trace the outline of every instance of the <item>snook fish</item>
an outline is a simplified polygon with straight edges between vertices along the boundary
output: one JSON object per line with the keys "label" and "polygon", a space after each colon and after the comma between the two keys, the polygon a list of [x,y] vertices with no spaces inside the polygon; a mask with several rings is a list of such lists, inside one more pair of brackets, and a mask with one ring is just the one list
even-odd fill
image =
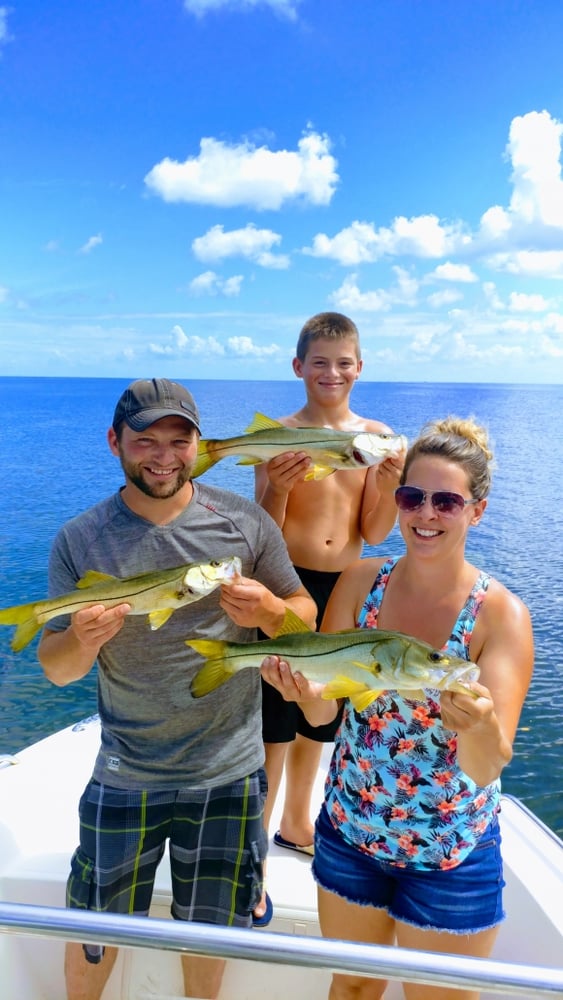
{"label": "snook fish", "polygon": [[102,603],[107,609],[123,603],[131,604],[131,615],[147,614],[151,629],[156,630],[164,624],[176,609],[199,600],[221,585],[230,583],[241,571],[241,563],[237,555],[205,564],[194,563],[122,579],[92,570],[87,572],[77,583],[77,590],[56,598],[0,609],[0,624],[18,625],[11,646],[14,651],[20,651],[32,640],[41,627],[54,617],[73,613],[85,607]]}
{"label": "snook fish", "polygon": [[396,454],[407,447],[407,439],[402,435],[344,431],[326,428],[298,428],[288,427],[257,412],[243,435],[225,439],[201,439],[198,446],[198,453],[191,478],[197,478],[222,459],[231,456],[242,456],[237,465],[255,465],[260,464],[288,451],[307,453],[314,464],[307,472],[305,479],[320,480],[338,470],[351,470],[376,465],[392,454]]}
{"label": "snook fish", "polygon": [[191,690],[194,697],[202,697],[217,688],[239,671],[250,667],[259,668],[265,656],[276,655],[287,661],[294,672],[298,671],[308,680],[324,684],[323,699],[350,698],[356,709],[362,712],[383,690],[394,690],[424,700],[423,687],[472,693],[466,685],[478,679],[479,669],[476,664],[435,648],[426,643],[401,633],[376,629],[353,629],[330,633],[313,632],[289,609],[281,629],[275,638],[242,644],[217,640],[189,639],[185,642],[207,660],[206,664],[193,678]]}

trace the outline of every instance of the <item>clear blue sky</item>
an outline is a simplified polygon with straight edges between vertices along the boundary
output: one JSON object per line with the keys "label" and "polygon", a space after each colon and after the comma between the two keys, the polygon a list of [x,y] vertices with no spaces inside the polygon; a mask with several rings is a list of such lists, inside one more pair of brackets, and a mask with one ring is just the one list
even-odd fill
{"label": "clear blue sky", "polygon": [[0,8],[0,374],[81,376],[292,379],[291,362],[299,329],[309,315],[331,309],[349,314],[360,328],[367,381],[563,382],[563,182],[560,169],[563,122],[563,2],[557,0],[184,0],[12,0]]}

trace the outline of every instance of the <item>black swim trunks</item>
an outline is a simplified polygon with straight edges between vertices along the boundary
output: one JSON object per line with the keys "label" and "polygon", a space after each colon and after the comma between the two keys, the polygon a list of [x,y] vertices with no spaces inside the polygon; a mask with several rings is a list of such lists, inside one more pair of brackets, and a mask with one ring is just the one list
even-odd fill
{"label": "black swim trunks", "polygon": [[[341,711],[331,723],[316,727],[309,725],[297,703],[286,702],[281,695],[272,685],[262,681],[262,734],[264,743],[285,743],[293,741],[298,733],[316,742],[332,742],[340,723]],[[307,569],[296,566],[295,568],[303,584],[317,604],[317,628],[319,627],[330,595],[340,575],[340,572],[324,572]]]}

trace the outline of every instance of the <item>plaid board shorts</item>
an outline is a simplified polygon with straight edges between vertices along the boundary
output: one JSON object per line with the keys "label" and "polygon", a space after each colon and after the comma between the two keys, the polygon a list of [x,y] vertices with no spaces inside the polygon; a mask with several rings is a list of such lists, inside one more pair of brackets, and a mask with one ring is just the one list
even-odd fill
{"label": "plaid board shorts", "polygon": [[[261,897],[267,840],[263,824],[263,808],[267,787],[265,772],[261,768],[249,776],[228,785],[207,789],[182,788],[174,791],[125,790],[107,786],[91,779],[79,801],[80,843],[71,860],[71,870],[67,884],[67,907],[136,915],[148,915],[156,872],[168,838],[172,886],[172,917],[181,920],[203,922],[226,926],[251,927],[252,912]],[[98,962],[104,952],[101,947],[88,945],[85,949],[89,961]]]}

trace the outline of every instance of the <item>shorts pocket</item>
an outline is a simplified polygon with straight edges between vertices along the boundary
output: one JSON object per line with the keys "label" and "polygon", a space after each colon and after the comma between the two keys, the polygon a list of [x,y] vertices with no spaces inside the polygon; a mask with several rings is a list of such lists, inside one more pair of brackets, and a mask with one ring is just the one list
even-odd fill
{"label": "shorts pocket", "polygon": [[74,853],[71,859],[71,871],[67,881],[66,902],[67,907],[90,909],[94,896],[95,889],[94,876],[94,862],[79,847]]}

